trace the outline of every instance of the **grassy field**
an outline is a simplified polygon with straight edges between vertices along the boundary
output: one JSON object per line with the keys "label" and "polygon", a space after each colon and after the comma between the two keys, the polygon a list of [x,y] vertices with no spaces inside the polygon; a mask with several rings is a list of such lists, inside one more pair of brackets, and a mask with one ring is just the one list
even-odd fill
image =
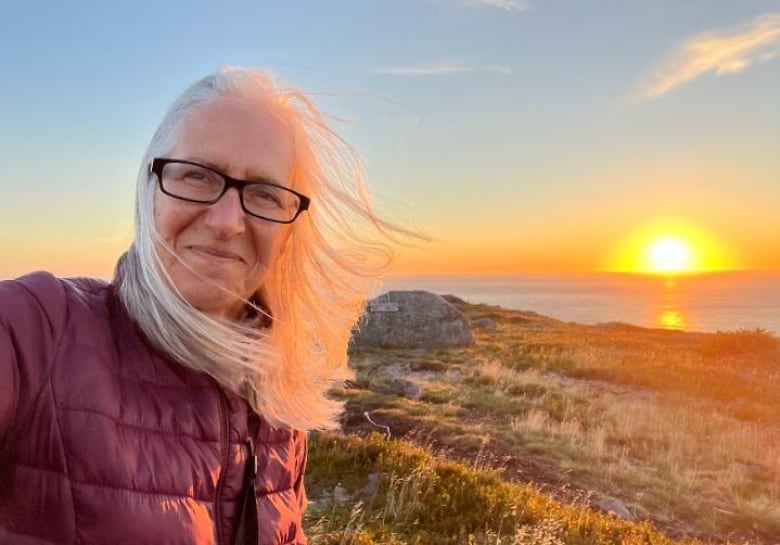
{"label": "grassy field", "polygon": [[[532,313],[455,302],[474,326],[476,344],[469,348],[425,350],[363,350],[350,355],[356,381],[333,394],[348,402],[344,425],[347,435],[325,434],[313,436],[308,477],[312,504],[307,524],[315,543],[472,543],[487,544],[684,543],[695,537],[705,542],[779,543],[780,531],[780,342],[763,330],[705,334],[646,329],[619,324],[592,326],[564,323]],[[400,378],[422,388],[412,398],[392,392]],[[640,522],[625,521],[600,512],[610,508]],[[371,431],[390,432],[391,440],[366,435]]]}

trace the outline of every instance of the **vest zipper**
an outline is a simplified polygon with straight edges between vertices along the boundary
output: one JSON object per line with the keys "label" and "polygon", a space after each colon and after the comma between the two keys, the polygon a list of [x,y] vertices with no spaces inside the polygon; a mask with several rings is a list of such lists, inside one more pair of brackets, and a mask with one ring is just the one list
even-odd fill
{"label": "vest zipper", "polygon": [[231,538],[233,544],[257,543],[259,539],[258,533],[257,508],[255,489],[255,483],[258,467],[258,459],[256,453],[255,437],[258,431],[259,424],[256,417],[254,419],[254,411],[250,411],[247,416],[247,438],[246,442],[247,452],[247,457],[244,467],[244,475],[241,494],[239,503],[237,527]]}
{"label": "vest zipper", "polygon": [[229,462],[229,423],[227,401],[224,393],[219,385],[214,380],[213,384],[217,392],[219,400],[220,434],[220,447],[222,459],[222,466],[218,480],[216,489],[215,504],[215,522],[216,544],[219,545],[222,543],[222,533],[221,529],[222,513],[220,498],[225,476]]}

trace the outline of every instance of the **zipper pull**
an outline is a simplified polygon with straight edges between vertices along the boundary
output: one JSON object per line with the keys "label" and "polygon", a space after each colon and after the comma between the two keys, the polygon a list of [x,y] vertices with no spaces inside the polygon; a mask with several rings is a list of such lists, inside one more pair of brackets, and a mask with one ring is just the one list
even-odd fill
{"label": "zipper pull", "polygon": [[249,457],[247,463],[249,464],[251,480],[254,481],[258,471],[258,458],[256,454],[254,439],[251,436],[248,440]]}
{"label": "zipper pull", "polygon": [[250,411],[247,418],[248,440],[249,457],[247,461],[251,479],[254,482],[258,472],[258,458],[256,452],[255,438],[259,430],[259,422],[254,412]]}

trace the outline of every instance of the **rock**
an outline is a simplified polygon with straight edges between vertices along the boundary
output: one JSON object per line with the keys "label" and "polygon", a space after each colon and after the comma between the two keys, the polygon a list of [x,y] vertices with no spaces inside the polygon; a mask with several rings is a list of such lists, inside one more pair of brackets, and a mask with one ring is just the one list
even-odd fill
{"label": "rock", "polygon": [[488,330],[495,330],[497,327],[496,321],[490,318],[482,317],[474,320],[473,325],[475,327]]}
{"label": "rock", "polygon": [[346,502],[350,500],[350,495],[346,489],[339,483],[333,488],[333,501],[338,503],[342,503]]}
{"label": "rock", "polygon": [[358,493],[359,496],[365,498],[370,498],[374,496],[377,492],[383,475],[381,472],[375,472],[368,475],[366,484],[362,487]]}
{"label": "rock", "polygon": [[423,395],[424,391],[421,385],[409,380],[400,378],[392,378],[383,386],[385,387],[379,386],[378,388],[393,394],[400,395],[413,400],[419,400]]}
{"label": "rock", "polygon": [[594,505],[605,512],[613,514],[619,518],[630,521],[636,521],[635,517],[621,500],[614,498],[601,498],[593,501]]}
{"label": "rock", "polygon": [[352,341],[354,348],[369,347],[396,348],[431,348],[457,346],[468,346],[474,343],[473,334],[465,317],[457,308],[438,295],[423,291],[390,291],[370,301],[354,332]]}

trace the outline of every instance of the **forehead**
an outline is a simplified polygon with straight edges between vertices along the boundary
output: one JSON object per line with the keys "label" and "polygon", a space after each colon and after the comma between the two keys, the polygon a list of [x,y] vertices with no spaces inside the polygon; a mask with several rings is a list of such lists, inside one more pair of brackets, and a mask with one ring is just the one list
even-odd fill
{"label": "forehead", "polygon": [[168,154],[172,158],[198,160],[214,165],[233,177],[249,179],[257,177],[270,177],[280,183],[288,182],[292,170],[293,156],[292,138],[289,130],[277,112],[261,100],[235,96],[225,96],[194,107],[185,115],[174,132],[173,144]]}

